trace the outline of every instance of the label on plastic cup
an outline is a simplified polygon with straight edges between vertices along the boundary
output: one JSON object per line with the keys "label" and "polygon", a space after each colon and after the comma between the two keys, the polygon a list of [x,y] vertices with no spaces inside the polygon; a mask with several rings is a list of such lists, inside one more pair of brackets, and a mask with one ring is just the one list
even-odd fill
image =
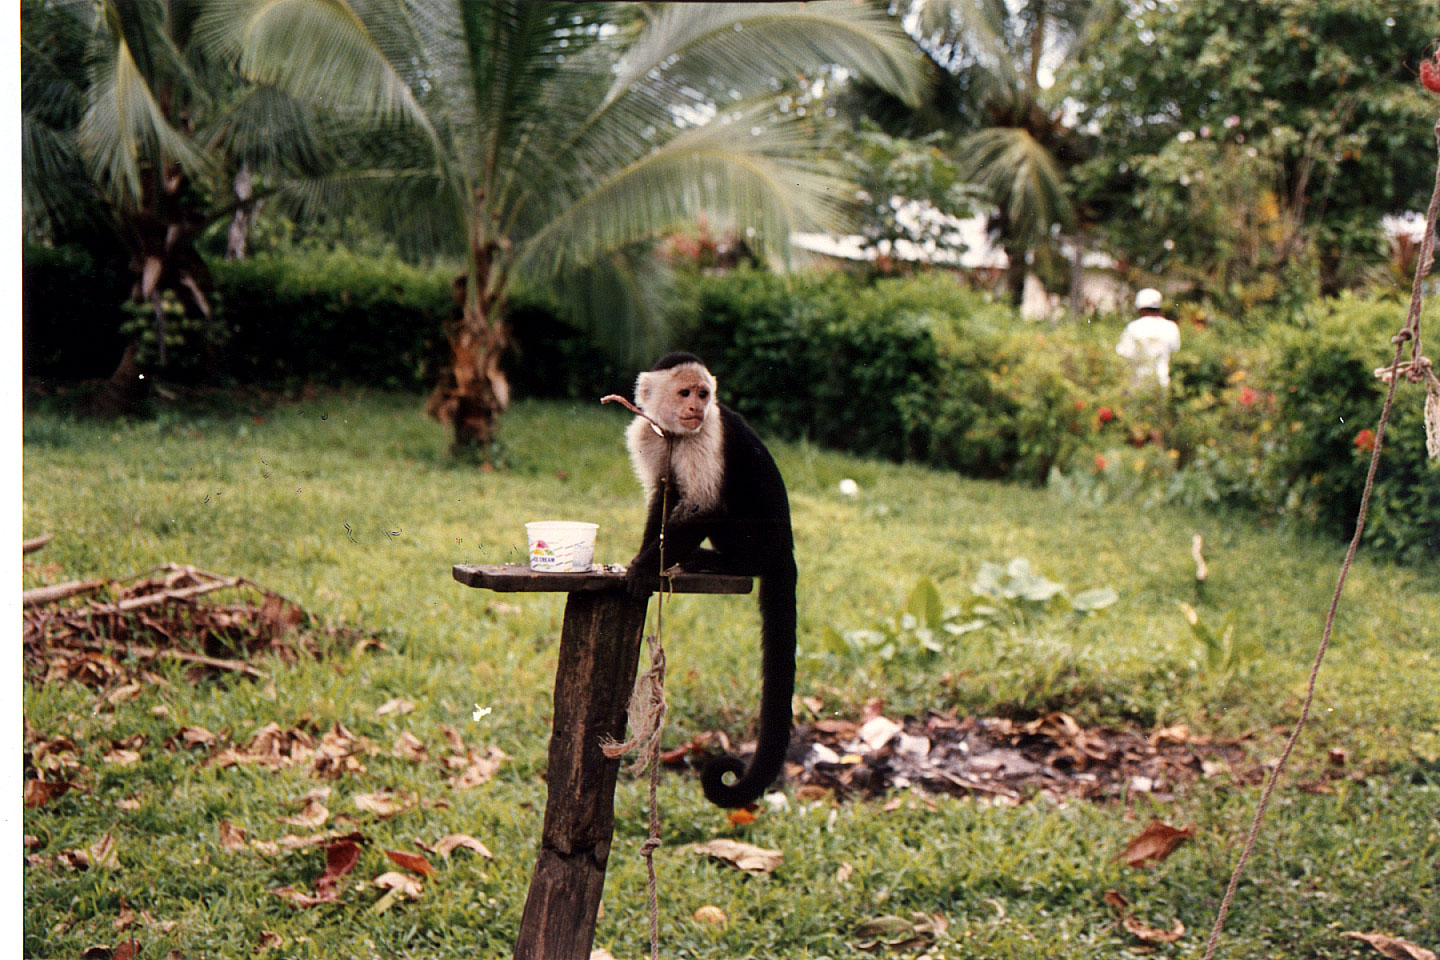
{"label": "label on plastic cup", "polygon": [[539,572],[585,572],[591,569],[598,526],[594,523],[563,521],[540,521],[526,524],[530,569]]}

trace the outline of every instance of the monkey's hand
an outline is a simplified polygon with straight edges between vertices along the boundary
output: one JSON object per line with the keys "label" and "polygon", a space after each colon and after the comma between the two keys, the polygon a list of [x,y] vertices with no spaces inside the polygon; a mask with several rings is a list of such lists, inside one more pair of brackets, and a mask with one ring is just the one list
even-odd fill
{"label": "monkey's hand", "polygon": [[655,591],[658,585],[659,569],[653,565],[642,562],[632,562],[626,570],[625,579],[625,590],[632,599],[640,600],[646,598]]}

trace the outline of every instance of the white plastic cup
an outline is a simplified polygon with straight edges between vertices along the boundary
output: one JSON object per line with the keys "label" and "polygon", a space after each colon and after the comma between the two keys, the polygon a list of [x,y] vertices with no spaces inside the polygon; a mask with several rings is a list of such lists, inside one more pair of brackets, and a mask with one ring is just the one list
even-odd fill
{"label": "white plastic cup", "polygon": [[585,572],[591,569],[598,527],[596,523],[565,521],[540,521],[525,524],[529,549],[530,570],[544,572]]}

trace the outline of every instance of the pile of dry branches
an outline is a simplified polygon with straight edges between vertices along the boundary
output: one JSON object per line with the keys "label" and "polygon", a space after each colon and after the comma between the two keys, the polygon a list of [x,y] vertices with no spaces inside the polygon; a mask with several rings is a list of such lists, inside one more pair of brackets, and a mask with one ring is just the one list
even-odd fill
{"label": "pile of dry branches", "polygon": [[[246,661],[261,654],[274,654],[289,662],[303,655],[317,658],[335,639],[355,639],[354,631],[316,623],[297,605],[245,578],[224,576],[171,562],[122,580],[73,581],[23,592],[23,646],[26,680],[32,682],[79,682],[99,690],[132,681],[156,659],[167,658],[189,663],[192,680],[219,672],[234,672],[261,679],[266,674]],[[201,596],[225,589],[241,592],[239,603],[201,602]]]}

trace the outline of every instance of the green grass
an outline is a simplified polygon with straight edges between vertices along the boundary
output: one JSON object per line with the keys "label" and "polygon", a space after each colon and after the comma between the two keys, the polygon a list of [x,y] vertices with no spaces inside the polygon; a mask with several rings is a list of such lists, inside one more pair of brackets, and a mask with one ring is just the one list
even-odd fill
{"label": "green grass", "polygon": [[[265,929],[282,936],[284,957],[508,957],[527,887],[544,805],[543,771],[562,596],[485,594],[452,582],[451,563],[521,561],[524,520],[570,516],[600,523],[599,562],[627,561],[639,536],[643,509],[620,439],[627,416],[595,405],[523,403],[507,415],[497,473],[451,460],[444,435],[407,395],[335,392],[265,410],[105,424],[32,411],[24,420],[24,535],[57,534],[25,573],[25,587],[62,579],[128,574],[168,560],[257,580],[318,615],[381,632],[386,649],[290,666],[266,661],[275,686],[234,679],[193,686],[177,668],[160,670],[171,683],[107,710],[83,687],[25,687],[24,716],[41,734],[74,736],[92,773],[86,786],[24,816],[44,855],[116,834],[120,869],[73,872],[25,868],[26,955],[75,956],[92,944],[118,942],[112,920],[126,906],[177,925],[132,927],[147,956],[249,958]],[[1025,716],[1059,708],[1085,721],[1147,727],[1179,723],[1220,736],[1253,732],[1256,761],[1274,756],[1298,704],[1344,546],[1297,531],[1260,528],[1250,516],[1070,504],[1054,494],[833,454],[800,444],[775,447],[791,494],[801,574],[799,690],[844,717],[878,695],[891,716],[932,708]],[[799,804],[737,830],[701,799],[696,781],[669,775],[661,788],[666,846],[658,855],[664,955],[676,957],[856,957],[862,921],[881,914],[943,913],[952,924],[931,957],[1115,957],[1134,941],[1116,929],[1102,892],[1118,888],[1152,927],[1182,919],[1190,932],[1162,955],[1198,958],[1257,795],[1218,778],[1197,783],[1169,803],[996,806],[947,798],[886,813],[874,802]],[[1293,781],[1318,775],[1332,746],[1370,776],[1323,796],[1281,787],[1229,923],[1223,956],[1363,957],[1368,949],[1337,934],[1359,928],[1440,944],[1439,576],[1431,569],[1379,564],[1362,553],[1350,581]],[[287,725],[308,713],[322,726],[336,720],[387,749],[403,729],[436,746],[443,723],[513,756],[491,783],[456,794],[437,765],[369,756],[366,774],[332,781],[331,813],[349,813],[370,842],[338,903],[300,911],[267,891],[285,884],[311,888],[324,863],[315,849],[278,858],[222,851],[215,823],[228,817],[262,840],[295,831],[274,819],[316,784],[301,772],[201,766],[202,754],[164,750],[160,742],[186,724],[245,738],[269,721]],[[898,613],[918,577],[932,578],[946,603],[963,600],[981,563],[1020,557],[1071,590],[1113,586],[1120,601],[1089,620],[1059,614],[1019,627],[966,634],[941,654],[905,646],[883,662],[832,637]],[[666,746],[717,726],[742,737],[756,710],[758,624],[751,597],[682,597],[665,608],[671,715]],[[645,953],[644,786],[622,777],[599,944],[624,960]],[[416,901],[376,916],[370,878],[392,867],[381,851],[470,832],[496,853],[491,862],[456,853]],[[1150,816],[1197,825],[1196,839],[1149,872],[1121,867],[1113,858]],[[761,881],[676,849],[719,834],[785,851],[785,865]],[[1206,624],[1260,644],[1260,656],[1229,671],[1210,670],[1176,603],[1192,603]],[[374,823],[357,811],[351,797],[387,786],[450,802]],[[119,768],[100,762],[111,740],[148,733],[141,763]],[[1194,532],[1204,536],[1211,578],[1198,595],[1188,548]],[[689,919],[701,904],[719,905],[731,920],[719,931]],[[411,715],[376,717],[374,708],[398,695],[417,704]],[[836,491],[845,476],[863,489],[853,501]],[[470,719],[475,703],[494,708],[481,723]]]}

